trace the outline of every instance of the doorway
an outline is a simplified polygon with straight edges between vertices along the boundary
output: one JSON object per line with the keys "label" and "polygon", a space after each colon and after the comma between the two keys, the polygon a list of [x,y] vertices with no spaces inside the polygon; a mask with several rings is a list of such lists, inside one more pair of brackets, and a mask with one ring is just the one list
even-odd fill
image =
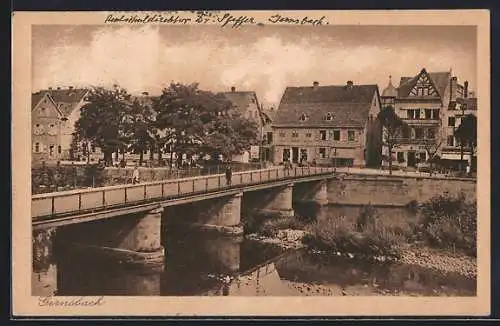
{"label": "doorway", "polygon": [[290,158],[290,149],[286,148],[287,149],[283,149],[282,161],[285,162],[289,160]]}
{"label": "doorway", "polygon": [[416,163],[416,155],[414,151],[409,151],[407,154],[407,166],[410,167],[415,167]]}
{"label": "doorway", "polygon": [[298,163],[299,155],[299,148],[297,147],[292,147],[292,162],[294,163]]}

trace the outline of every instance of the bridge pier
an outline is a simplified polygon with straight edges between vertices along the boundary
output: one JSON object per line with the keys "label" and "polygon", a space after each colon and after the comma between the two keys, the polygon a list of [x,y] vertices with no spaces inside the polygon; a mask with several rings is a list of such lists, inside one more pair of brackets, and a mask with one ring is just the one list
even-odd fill
{"label": "bridge pier", "polygon": [[[204,200],[181,206],[173,207],[169,207],[167,211],[167,215],[174,215],[167,220],[173,224],[182,224],[200,230],[214,231],[225,234],[232,235],[239,235],[243,234],[243,228],[241,225],[241,204],[243,193],[238,193],[227,196],[208,200]],[[182,215],[182,218],[177,217]]]}
{"label": "bridge pier", "polygon": [[[165,253],[164,252],[164,248],[161,243],[162,219],[163,208],[158,208],[147,212],[137,219],[137,223],[133,229],[125,237],[118,248],[130,251],[130,261],[133,263],[137,263],[147,265],[163,265]],[[125,251],[125,259],[128,255]]]}
{"label": "bridge pier", "polygon": [[286,217],[290,217],[294,216],[294,212],[292,204],[293,202],[293,190],[294,184],[292,183],[284,186],[276,190],[275,194],[268,199],[267,203],[263,209],[261,209],[261,213],[281,216]]}
{"label": "bridge pier", "polygon": [[32,246],[33,250],[32,283],[31,281],[32,295],[39,296],[49,296],[57,293],[57,267],[53,258],[54,256],[54,240],[56,232],[56,228],[46,229],[38,230],[33,232]]}
{"label": "bridge pier", "polygon": [[85,257],[90,257],[127,265],[157,269],[164,269],[165,252],[161,242],[162,226],[162,216],[163,208],[159,207],[146,212],[138,213],[117,218],[111,218],[92,222],[69,225],[61,228],[58,237],[61,243],[60,247],[68,249],[72,252],[78,252]]}

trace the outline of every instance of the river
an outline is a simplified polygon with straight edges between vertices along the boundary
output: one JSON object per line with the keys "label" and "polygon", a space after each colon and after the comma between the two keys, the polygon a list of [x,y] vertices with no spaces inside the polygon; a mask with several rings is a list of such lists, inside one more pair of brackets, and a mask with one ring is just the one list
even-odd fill
{"label": "river", "polygon": [[[325,257],[310,253],[305,250],[284,251],[278,247],[250,240],[179,229],[167,229],[164,234],[166,243],[165,267],[163,271],[148,271],[120,266],[69,253],[50,255],[50,262],[36,264],[32,279],[33,295],[46,295],[50,294],[70,296],[84,295],[129,296],[195,296],[218,295],[251,296],[305,296],[314,295],[347,296],[356,295],[454,296],[476,296],[476,280],[452,273],[446,274],[419,266],[395,263],[391,264],[376,264],[338,257]],[[403,225],[405,219],[413,218],[412,213],[404,208],[377,208],[379,215],[388,221]],[[332,214],[352,216],[359,214],[359,207],[326,206],[315,213],[318,219]]]}

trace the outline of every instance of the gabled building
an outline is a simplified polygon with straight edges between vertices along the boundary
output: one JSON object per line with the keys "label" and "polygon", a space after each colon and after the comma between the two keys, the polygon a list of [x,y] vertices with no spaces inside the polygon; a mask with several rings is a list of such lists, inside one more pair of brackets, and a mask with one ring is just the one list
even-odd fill
{"label": "gabled building", "polygon": [[32,94],[31,99],[32,140],[32,162],[36,162],[58,160],[62,155],[62,149],[61,132],[64,122],[64,115],[53,100],[48,93],[44,92]]}
{"label": "gabled building", "polygon": [[50,86],[47,90],[40,90],[32,95],[32,127],[33,161],[39,161],[44,160],[49,162],[60,160],[69,160],[73,154],[70,151],[73,138],[74,126],[80,115],[80,108],[84,105],[86,97],[88,93],[88,89],[78,89],[73,87],[52,89]]}
{"label": "gabled building", "polygon": [[[458,126],[456,120],[448,119],[450,115],[450,104],[452,108],[463,97],[467,87],[458,84],[457,77],[453,76],[451,72],[428,72],[424,67],[418,74],[412,77],[401,77],[400,82],[397,88],[392,85],[391,75],[389,79],[389,83],[382,93],[381,100],[383,107],[389,105],[393,107],[397,115],[406,123],[407,127],[403,132],[402,138],[398,142],[398,146],[394,149],[393,164],[406,167],[416,167],[418,163],[426,162],[433,154],[442,155],[448,141],[448,137],[453,135],[453,128]],[[388,156],[388,150],[384,146],[383,154]],[[453,122],[453,127],[449,124]]]}
{"label": "gabled building", "polygon": [[279,163],[289,160],[294,163],[304,162],[333,166],[378,166],[380,162],[381,145],[380,140],[381,130],[376,120],[377,115],[380,111],[380,97],[377,85],[355,85],[351,80],[344,85],[337,86],[320,86],[318,82],[314,82],[312,86],[294,87],[287,87],[283,95],[273,123],[274,163]]}

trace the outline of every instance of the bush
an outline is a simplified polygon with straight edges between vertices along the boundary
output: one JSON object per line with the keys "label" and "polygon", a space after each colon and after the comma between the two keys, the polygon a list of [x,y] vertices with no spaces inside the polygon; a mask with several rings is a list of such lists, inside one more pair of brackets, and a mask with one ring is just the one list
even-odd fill
{"label": "bush", "polygon": [[461,193],[455,196],[453,196],[446,194],[433,197],[422,205],[419,214],[419,221],[415,228],[415,232],[420,235],[420,239],[426,241],[429,245],[446,249],[461,250],[470,255],[475,256],[477,245],[477,202],[467,203],[465,195]]}
{"label": "bush", "polygon": [[311,249],[330,252],[351,253],[362,257],[369,258],[381,257],[396,258],[400,256],[399,244],[404,241],[404,237],[397,234],[388,227],[378,226],[374,221],[376,215],[374,208],[368,205],[361,213],[357,221],[353,222],[344,217],[334,217],[314,223],[307,228],[308,234],[303,239],[303,243]]}

